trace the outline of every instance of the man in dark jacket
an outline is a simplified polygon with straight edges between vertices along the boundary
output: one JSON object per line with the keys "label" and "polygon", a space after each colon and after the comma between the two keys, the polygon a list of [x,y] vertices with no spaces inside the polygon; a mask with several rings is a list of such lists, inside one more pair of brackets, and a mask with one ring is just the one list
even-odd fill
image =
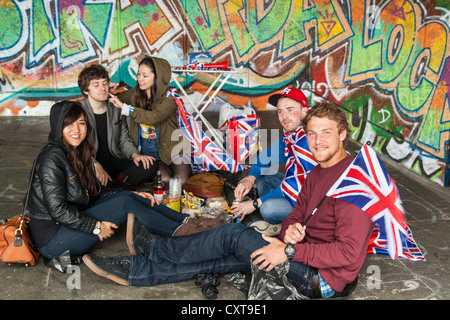
{"label": "man in dark jacket", "polygon": [[100,258],[86,254],[83,259],[88,267],[98,274],[124,285],[147,286],[189,279],[199,273],[228,273],[237,271],[247,273],[251,271],[251,263],[269,271],[276,266],[289,261],[289,270],[287,277],[300,293],[308,297],[321,297],[325,298],[346,295],[350,287],[356,284],[357,275],[363,263],[373,226],[370,216],[354,205],[341,199],[327,198],[304,227],[305,220],[323,197],[352,161],[353,157],[347,154],[345,148],[348,137],[348,125],[345,113],[336,106],[324,103],[312,108],[304,120],[309,148],[319,164],[311,170],[300,193],[293,211],[282,223],[282,229],[278,239],[259,234],[254,230],[239,224],[227,224],[200,234],[177,238],[173,237],[165,239],[137,232],[142,229],[136,227],[133,235],[128,235],[134,240],[132,247],[138,253],[147,253],[128,257]]}
{"label": "man in dark jacket", "polygon": [[96,149],[96,157],[95,166],[97,178],[104,185],[129,188],[133,188],[145,182],[153,180],[156,174],[157,166],[153,157],[140,154],[138,151],[129,134],[128,126],[126,118],[120,115],[120,111],[109,102],[109,87],[110,79],[108,73],[104,67],[98,64],[94,64],[83,69],[79,75],[78,80],[78,84],[85,98],[80,101],[87,114],[92,127],[92,135]]}

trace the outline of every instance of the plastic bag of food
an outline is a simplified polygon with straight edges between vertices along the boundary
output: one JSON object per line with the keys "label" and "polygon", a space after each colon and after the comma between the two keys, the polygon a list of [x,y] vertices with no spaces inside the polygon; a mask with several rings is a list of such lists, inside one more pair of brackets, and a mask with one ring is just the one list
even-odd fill
{"label": "plastic bag of food", "polygon": [[216,197],[214,198],[209,198],[206,203],[206,207],[209,209],[219,211],[227,211],[228,204],[224,197]]}

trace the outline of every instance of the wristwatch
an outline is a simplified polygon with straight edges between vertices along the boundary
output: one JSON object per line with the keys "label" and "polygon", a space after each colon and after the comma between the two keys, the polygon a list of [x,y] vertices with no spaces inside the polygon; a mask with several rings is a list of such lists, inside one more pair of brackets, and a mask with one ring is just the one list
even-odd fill
{"label": "wristwatch", "polygon": [[257,209],[258,209],[258,201],[256,200],[254,200],[253,203],[254,208]]}
{"label": "wristwatch", "polygon": [[289,261],[292,261],[294,257],[296,251],[294,245],[290,243],[288,243],[285,248],[285,253]]}
{"label": "wristwatch", "polygon": [[94,235],[98,235],[101,231],[101,222],[99,221],[97,221],[94,229],[93,232]]}

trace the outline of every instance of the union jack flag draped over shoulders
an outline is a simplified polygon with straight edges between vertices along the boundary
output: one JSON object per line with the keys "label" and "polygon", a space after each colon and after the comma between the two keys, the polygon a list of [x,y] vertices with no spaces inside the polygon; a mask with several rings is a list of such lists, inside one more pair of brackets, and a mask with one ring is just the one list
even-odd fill
{"label": "union jack flag draped over shoulders", "polygon": [[172,90],[167,92],[167,96],[173,96],[178,106],[177,114],[179,127],[190,142],[192,147],[191,158],[191,165],[193,172],[197,173],[206,171],[217,170],[223,170],[235,173],[240,171],[244,168],[234,160],[213,142],[203,131],[192,115],[186,111],[185,106],[181,98],[174,87]]}
{"label": "union jack flag draped over shoulders", "polygon": [[368,144],[365,144],[359,153],[351,164],[331,188],[326,195],[328,196],[342,199],[354,204],[369,215],[375,226],[373,233],[370,240],[367,252],[377,254],[389,254],[392,259],[399,257],[403,257],[412,260],[426,260],[413,239],[412,233],[406,222],[405,213],[401,199],[394,181],[388,174],[376,153]]}
{"label": "union jack flag draped over shoulders", "polygon": [[306,134],[302,126],[300,126],[294,133],[284,131],[285,136],[283,140],[285,144],[285,148],[284,153],[287,158],[285,174],[281,185],[281,189],[286,199],[293,205],[294,207],[299,193],[305,181],[307,175],[312,168],[317,165],[317,162],[308,148]]}

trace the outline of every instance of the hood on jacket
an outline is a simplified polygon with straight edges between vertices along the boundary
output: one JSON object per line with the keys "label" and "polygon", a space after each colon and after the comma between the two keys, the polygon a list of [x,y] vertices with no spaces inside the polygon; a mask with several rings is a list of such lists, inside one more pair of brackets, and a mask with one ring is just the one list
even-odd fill
{"label": "hood on jacket", "polygon": [[[166,92],[168,89],[169,84],[171,80],[171,67],[168,61],[164,59],[156,57],[148,57],[144,59],[149,59],[152,61],[155,68],[155,74],[157,90],[155,96],[155,101],[166,95]],[[138,84],[135,85],[138,86]]]}
{"label": "hood on jacket", "polygon": [[78,102],[70,101],[62,101],[57,103],[53,105],[51,109],[49,118],[50,122],[50,131],[48,139],[48,142],[56,144],[64,148],[65,150],[65,145],[62,138],[63,125],[63,121],[66,114],[69,109],[75,105],[78,105],[83,111],[81,104]]}

